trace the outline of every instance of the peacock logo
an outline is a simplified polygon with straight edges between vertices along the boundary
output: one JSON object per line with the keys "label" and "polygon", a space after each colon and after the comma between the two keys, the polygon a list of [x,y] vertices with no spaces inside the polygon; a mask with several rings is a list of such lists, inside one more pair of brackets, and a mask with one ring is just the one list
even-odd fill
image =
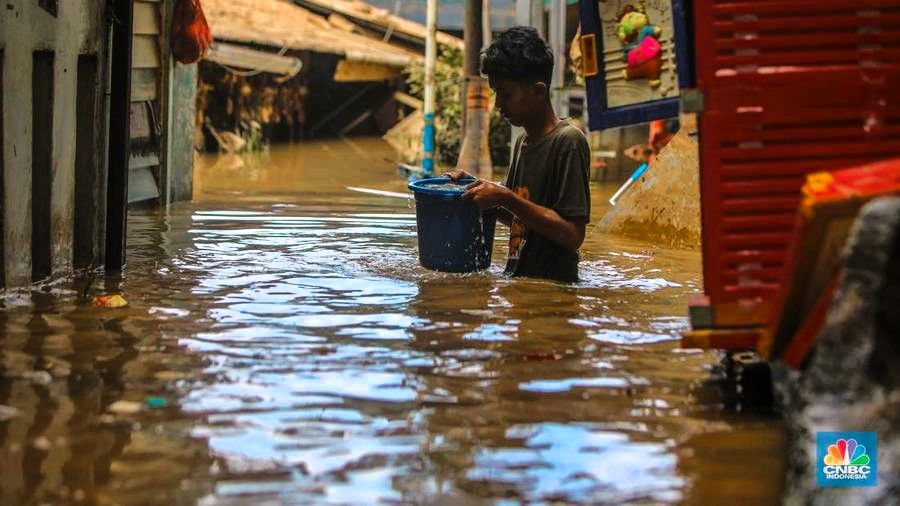
{"label": "peacock logo", "polygon": [[873,432],[818,432],[817,437],[817,485],[827,487],[847,487],[874,486],[877,481],[877,434]]}
{"label": "peacock logo", "polygon": [[866,466],[871,462],[865,446],[857,443],[856,439],[839,439],[835,443],[828,446],[828,453],[824,458],[824,464],[827,466],[844,466],[848,465],[857,466]]}

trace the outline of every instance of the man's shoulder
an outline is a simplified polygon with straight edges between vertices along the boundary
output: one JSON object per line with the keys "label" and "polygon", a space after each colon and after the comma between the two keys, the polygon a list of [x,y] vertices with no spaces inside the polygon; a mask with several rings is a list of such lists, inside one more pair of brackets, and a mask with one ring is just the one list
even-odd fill
{"label": "man's shoulder", "polygon": [[556,134],[561,141],[570,145],[579,145],[588,146],[588,141],[583,131],[569,120],[564,120],[557,131]]}

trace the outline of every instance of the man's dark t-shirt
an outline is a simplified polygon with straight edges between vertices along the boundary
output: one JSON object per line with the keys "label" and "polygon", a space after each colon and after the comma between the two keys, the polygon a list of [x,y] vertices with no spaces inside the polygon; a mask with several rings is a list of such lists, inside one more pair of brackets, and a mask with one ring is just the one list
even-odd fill
{"label": "man's dark t-shirt", "polygon": [[[522,197],[538,205],[552,209],[565,219],[583,218],[587,222],[590,216],[589,170],[590,150],[584,134],[567,120],[561,120],[555,128],[532,144],[524,143],[525,135],[520,136],[517,140],[505,185]],[[567,282],[578,281],[578,252],[568,249],[533,231],[527,230],[519,220],[514,218],[510,231],[509,257],[507,261],[506,272],[511,275],[546,278]]]}

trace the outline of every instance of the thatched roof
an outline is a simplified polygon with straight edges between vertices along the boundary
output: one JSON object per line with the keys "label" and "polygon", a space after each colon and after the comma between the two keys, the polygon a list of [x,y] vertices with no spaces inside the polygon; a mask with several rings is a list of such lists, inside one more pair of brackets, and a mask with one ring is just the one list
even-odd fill
{"label": "thatched roof", "polygon": [[261,45],[276,49],[303,50],[340,55],[349,60],[377,63],[400,67],[422,60],[423,56],[399,47],[362,35],[342,30],[321,17],[286,0],[205,0],[202,5],[215,40]]}
{"label": "thatched roof", "polygon": [[[362,0],[297,0],[298,3],[308,8],[319,12],[336,13],[348,18],[354,22],[380,28],[385,31],[403,35],[420,40],[423,45],[426,37],[426,27],[419,23],[391,14],[388,10],[374,6]],[[442,32],[437,32],[437,43],[459,49],[463,49],[463,40]]]}

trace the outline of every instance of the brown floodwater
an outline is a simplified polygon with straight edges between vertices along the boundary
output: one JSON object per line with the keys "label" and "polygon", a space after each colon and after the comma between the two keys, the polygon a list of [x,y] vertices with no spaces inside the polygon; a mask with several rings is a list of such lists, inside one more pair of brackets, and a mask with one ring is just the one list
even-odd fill
{"label": "brown floodwater", "polygon": [[[718,353],[679,349],[678,334],[687,327],[687,298],[701,289],[699,251],[668,248],[589,230],[583,250],[582,282],[571,285],[501,276],[507,230],[499,225],[492,269],[479,274],[455,275],[426,271],[417,265],[415,211],[408,200],[347,191],[351,185],[403,193],[406,184],[392,169],[390,148],[376,139],[286,145],[256,156],[202,156],[195,173],[195,200],[163,210],[133,210],[129,217],[128,264],[123,276],[58,281],[33,290],[3,292],[0,320],[0,504],[179,504],[410,503],[429,504],[550,502],[601,503],[776,504],[781,493],[785,436],[778,418],[727,410]],[[118,310],[93,307],[91,297],[120,292],[130,304]],[[603,215],[612,187],[594,186],[593,222]]]}

